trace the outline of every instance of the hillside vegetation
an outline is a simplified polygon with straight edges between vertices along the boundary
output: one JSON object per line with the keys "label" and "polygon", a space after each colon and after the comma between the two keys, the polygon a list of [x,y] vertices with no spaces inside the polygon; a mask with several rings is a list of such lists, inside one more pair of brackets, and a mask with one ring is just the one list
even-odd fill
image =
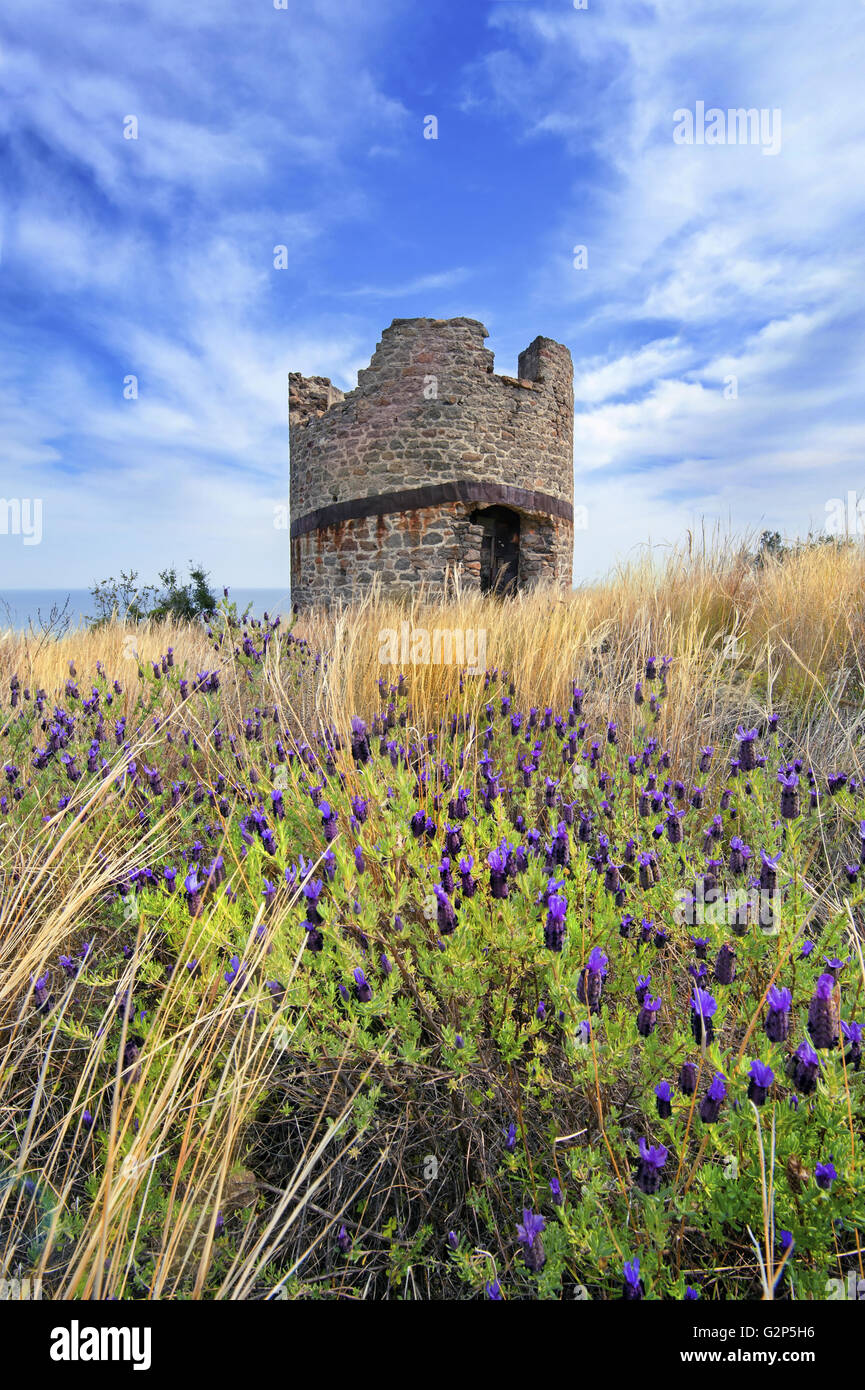
{"label": "hillside vegetation", "polygon": [[[505,603],[459,592],[397,606],[376,593],[351,610],[245,622],[226,601],[208,621],[116,622],[61,637],[5,634],[0,648],[0,1277],[41,1275],[45,1296],[95,1298],[826,1298],[863,1279],[863,1071],[865,553],[851,544],[754,558],[737,549],[675,553],[661,568],[640,562],[569,596],[541,590]],[[441,649],[482,642],[482,672],[422,659]]]}

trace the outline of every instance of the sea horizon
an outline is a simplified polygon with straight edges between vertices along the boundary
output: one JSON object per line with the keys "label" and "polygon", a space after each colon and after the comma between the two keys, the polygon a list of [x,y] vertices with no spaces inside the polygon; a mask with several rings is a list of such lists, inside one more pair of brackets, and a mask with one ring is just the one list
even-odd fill
{"label": "sea horizon", "polygon": [[[62,609],[68,598],[69,632],[85,625],[89,617],[95,614],[96,607],[91,590],[86,588],[66,588],[24,589],[0,588],[0,630],[24,631],[31,623],[38,631],[41,621],[46,624],[53,608]],[[290,610],[290,588],[267,587],[229,586],[229,599],[236,603],[239,613],[251,604],[253,616],[260,617],[266,612],[288,614]],[[216,597],[222,599],[223,589],[219,586]]]}

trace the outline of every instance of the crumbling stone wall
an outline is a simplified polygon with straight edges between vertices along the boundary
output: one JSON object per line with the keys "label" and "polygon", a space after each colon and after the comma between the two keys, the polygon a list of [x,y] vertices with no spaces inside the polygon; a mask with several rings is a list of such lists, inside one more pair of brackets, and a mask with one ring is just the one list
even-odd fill
{"label": "crumbling stone wall", "polygon": [[302,605],[358,596],[377,574],[390,591],[408,591],[419,583],[436,584],[459,566],[464,584],[479,584],[482,527],[471,520],[478,507],[507,505],[520,515],[519,586],[545,579],[571,583],[573,532],[573,368],[567,347],[539,336],[519,357],[518,378],[495,375],[485,327],[476,320],[396,319],[384,333],[368,368],[359,372],[357,389],[345,395],[323,377],[289,376],[292,599]]}

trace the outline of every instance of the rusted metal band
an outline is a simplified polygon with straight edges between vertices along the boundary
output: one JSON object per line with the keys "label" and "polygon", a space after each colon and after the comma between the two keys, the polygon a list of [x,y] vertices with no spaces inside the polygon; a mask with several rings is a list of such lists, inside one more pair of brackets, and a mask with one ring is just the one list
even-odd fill
{"label": "rusted metal band", "polygon": [[453,502],[506,506],[530,514],[553,516],[573,522],[573,508],[570,503],[547,494],[498,483],[455,480],[340,502],[321,507],[293,521],[289,534],[294,538],[350,520],[418,510]]}

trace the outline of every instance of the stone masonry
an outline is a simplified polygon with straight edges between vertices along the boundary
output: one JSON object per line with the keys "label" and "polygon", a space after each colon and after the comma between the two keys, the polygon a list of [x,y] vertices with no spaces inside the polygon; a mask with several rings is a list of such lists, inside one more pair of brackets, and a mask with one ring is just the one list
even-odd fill
{"label": "stone masonry", "polygon": [[476,319],[396,319],[384,333],[368,368],[359,371],[357,388],[345,395],[326,378],[289,375],[291,558],[292,600],[302,606],[358,598],[377,575],[388,593],[409,593],[418,585],[437,586],[458,569],[464,588],[482,585],[482,546],[493,516],[513,518],[519,535],[517,587],[524,588],[542,579],[571,584],[573,536],[573,367],[567,347],[540,336],[520,355],[517,379],[493,374],[493,353],[484,346],[488,331]]}

